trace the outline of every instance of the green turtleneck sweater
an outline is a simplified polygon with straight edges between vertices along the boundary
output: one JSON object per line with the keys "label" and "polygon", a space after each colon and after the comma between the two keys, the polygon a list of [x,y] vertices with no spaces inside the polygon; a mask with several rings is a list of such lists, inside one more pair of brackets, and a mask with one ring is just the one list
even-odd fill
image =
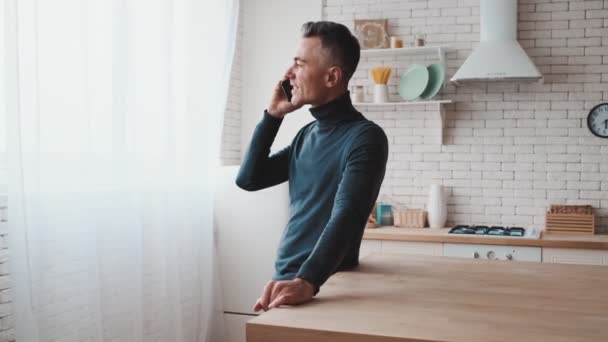
{"label": "green turtleneck sweater", "polygon": [[290,208],[289,219],[278,248],[273,279],[282,280],[301,278],[315,285],[317,289],[335,272],[352,268],[358,265],[359,250],[365,225],[378,194],[384,176],[388,154],[388,142],[385,134],[379,126],[368,120],[353,107],[348,92],[333,101],[310,110],[316,120],[303,127],[297,134],[290,145],[270,156],[270,149],[282,121],[265,112],[262,120],[256,127],[249,147],[239,171],[236,182],[239,187],[249,191],[254,191],[289,181]]}

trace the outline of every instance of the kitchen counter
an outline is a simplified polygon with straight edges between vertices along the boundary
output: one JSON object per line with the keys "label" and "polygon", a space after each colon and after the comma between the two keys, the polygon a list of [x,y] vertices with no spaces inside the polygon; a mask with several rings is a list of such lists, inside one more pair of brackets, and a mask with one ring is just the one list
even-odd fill
{"label": "kitchen counter", "polygon": [[298,306],[273,309],[249,321],[247,325],[247,342],[340,342],[453,341],[608,341],[608,268],[600,266],[548,264],[478,260],[394,254],[373,254],[364,258],[356,271],[336,273],[324,286],[312,302]]}
{"label": "kitchen counter", "polygon": [[448,234],[449,228],[434,229],[426,228],[412,228],[382,227],[381,228],[367,229],[366,228],[363,239],[368,240],[390,240],[422,242],[461,243],[521,246],[584,249],[608,250],[608,235],[561,234],[542,234],[540,239],[515,238],[511,237],[502,238],[498,237]]}

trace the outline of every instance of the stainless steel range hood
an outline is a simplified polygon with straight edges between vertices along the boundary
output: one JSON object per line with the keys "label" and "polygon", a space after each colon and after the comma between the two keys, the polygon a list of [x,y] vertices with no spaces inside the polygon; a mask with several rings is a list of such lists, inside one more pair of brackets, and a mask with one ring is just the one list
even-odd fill
{"label": "stainless steel range hood", "polygon": [[469,81],[537,81],[542,80],[542,75],[517,41],[517,0],[480,0],[480,44],[467,59],[451,79],[456,84]]}

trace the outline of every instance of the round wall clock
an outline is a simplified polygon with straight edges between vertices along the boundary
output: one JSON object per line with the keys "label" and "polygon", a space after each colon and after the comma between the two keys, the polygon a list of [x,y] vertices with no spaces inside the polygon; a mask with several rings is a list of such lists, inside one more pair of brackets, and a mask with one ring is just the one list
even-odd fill
{"label": "round wall clock", "polygon": [[608,138],[608,103],[601,103],[592,108],[588,115],[587,120],[587,125],[590,131],[595,135],[602,138]]}

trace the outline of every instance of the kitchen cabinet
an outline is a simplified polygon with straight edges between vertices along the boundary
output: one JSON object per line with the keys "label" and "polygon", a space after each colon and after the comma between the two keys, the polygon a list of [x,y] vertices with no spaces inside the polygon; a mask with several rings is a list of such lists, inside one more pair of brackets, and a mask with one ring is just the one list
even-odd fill
{"label": "kitchen cabinet", "polygon": [[361,244],[360,253],[360,259],[372,253],[388,253],[411,254],[417,255],[440,256],[443,254],[443,248],[441,243],[418,242],[379,240],[363,240]]}
{"label": "kitchen cabinet", "polygon": [[541,262],[542,258],[541,247],[525,247],[521,246],[469,244],[451,243],[443,243],[443,256],[460,257],[478,259],[495,260],[518,261]]}
{"label": "kitchen cabinet", "polygon": [[543,248],[542,253],[542,263],[574,264],[597,265],[608,265],[608,251],[602,250],[569,249],[563,248]]}
{"label": "kitchen cabinet", "polygon": [[504,259],[516,261],[529,261],[551,263],[585,264],[592,265],[608,265],[608,235],[560,234],[551,234],[543,233],[541,238],[507,238],[460,235],[449,234],[450,228],[431,229],[383,227],[375,229],[366,229],[364,236],[364,243],[374,242],[374,246],[381,251],[386,242],[409,242],[414,250],[417,243],[434,243],[443,245],[443,256],[452,256],[474,258],[477,252],[477,259],[487,259],[489,251],[491,257],[499,260]]}
{"label": "kitchen cabinet", "polygon": [[381,247],[382,253],[393,253],[410,254],[419,255],[438,256],[442,256],[443,252],[443,248],[441,243],[419,242],[397,241],[382,241]]}
{"label": "kitchen cabinet", "polygon": [[608,250],[600,250],[569,248],[560,248],[542,247],[480,244],[402,241],[364,239],[361,244],[360,259],[372,253],[396,253],[421,255],[461,257],[467,258],[538,262],[549,263],[595,265],[608,265]]}

